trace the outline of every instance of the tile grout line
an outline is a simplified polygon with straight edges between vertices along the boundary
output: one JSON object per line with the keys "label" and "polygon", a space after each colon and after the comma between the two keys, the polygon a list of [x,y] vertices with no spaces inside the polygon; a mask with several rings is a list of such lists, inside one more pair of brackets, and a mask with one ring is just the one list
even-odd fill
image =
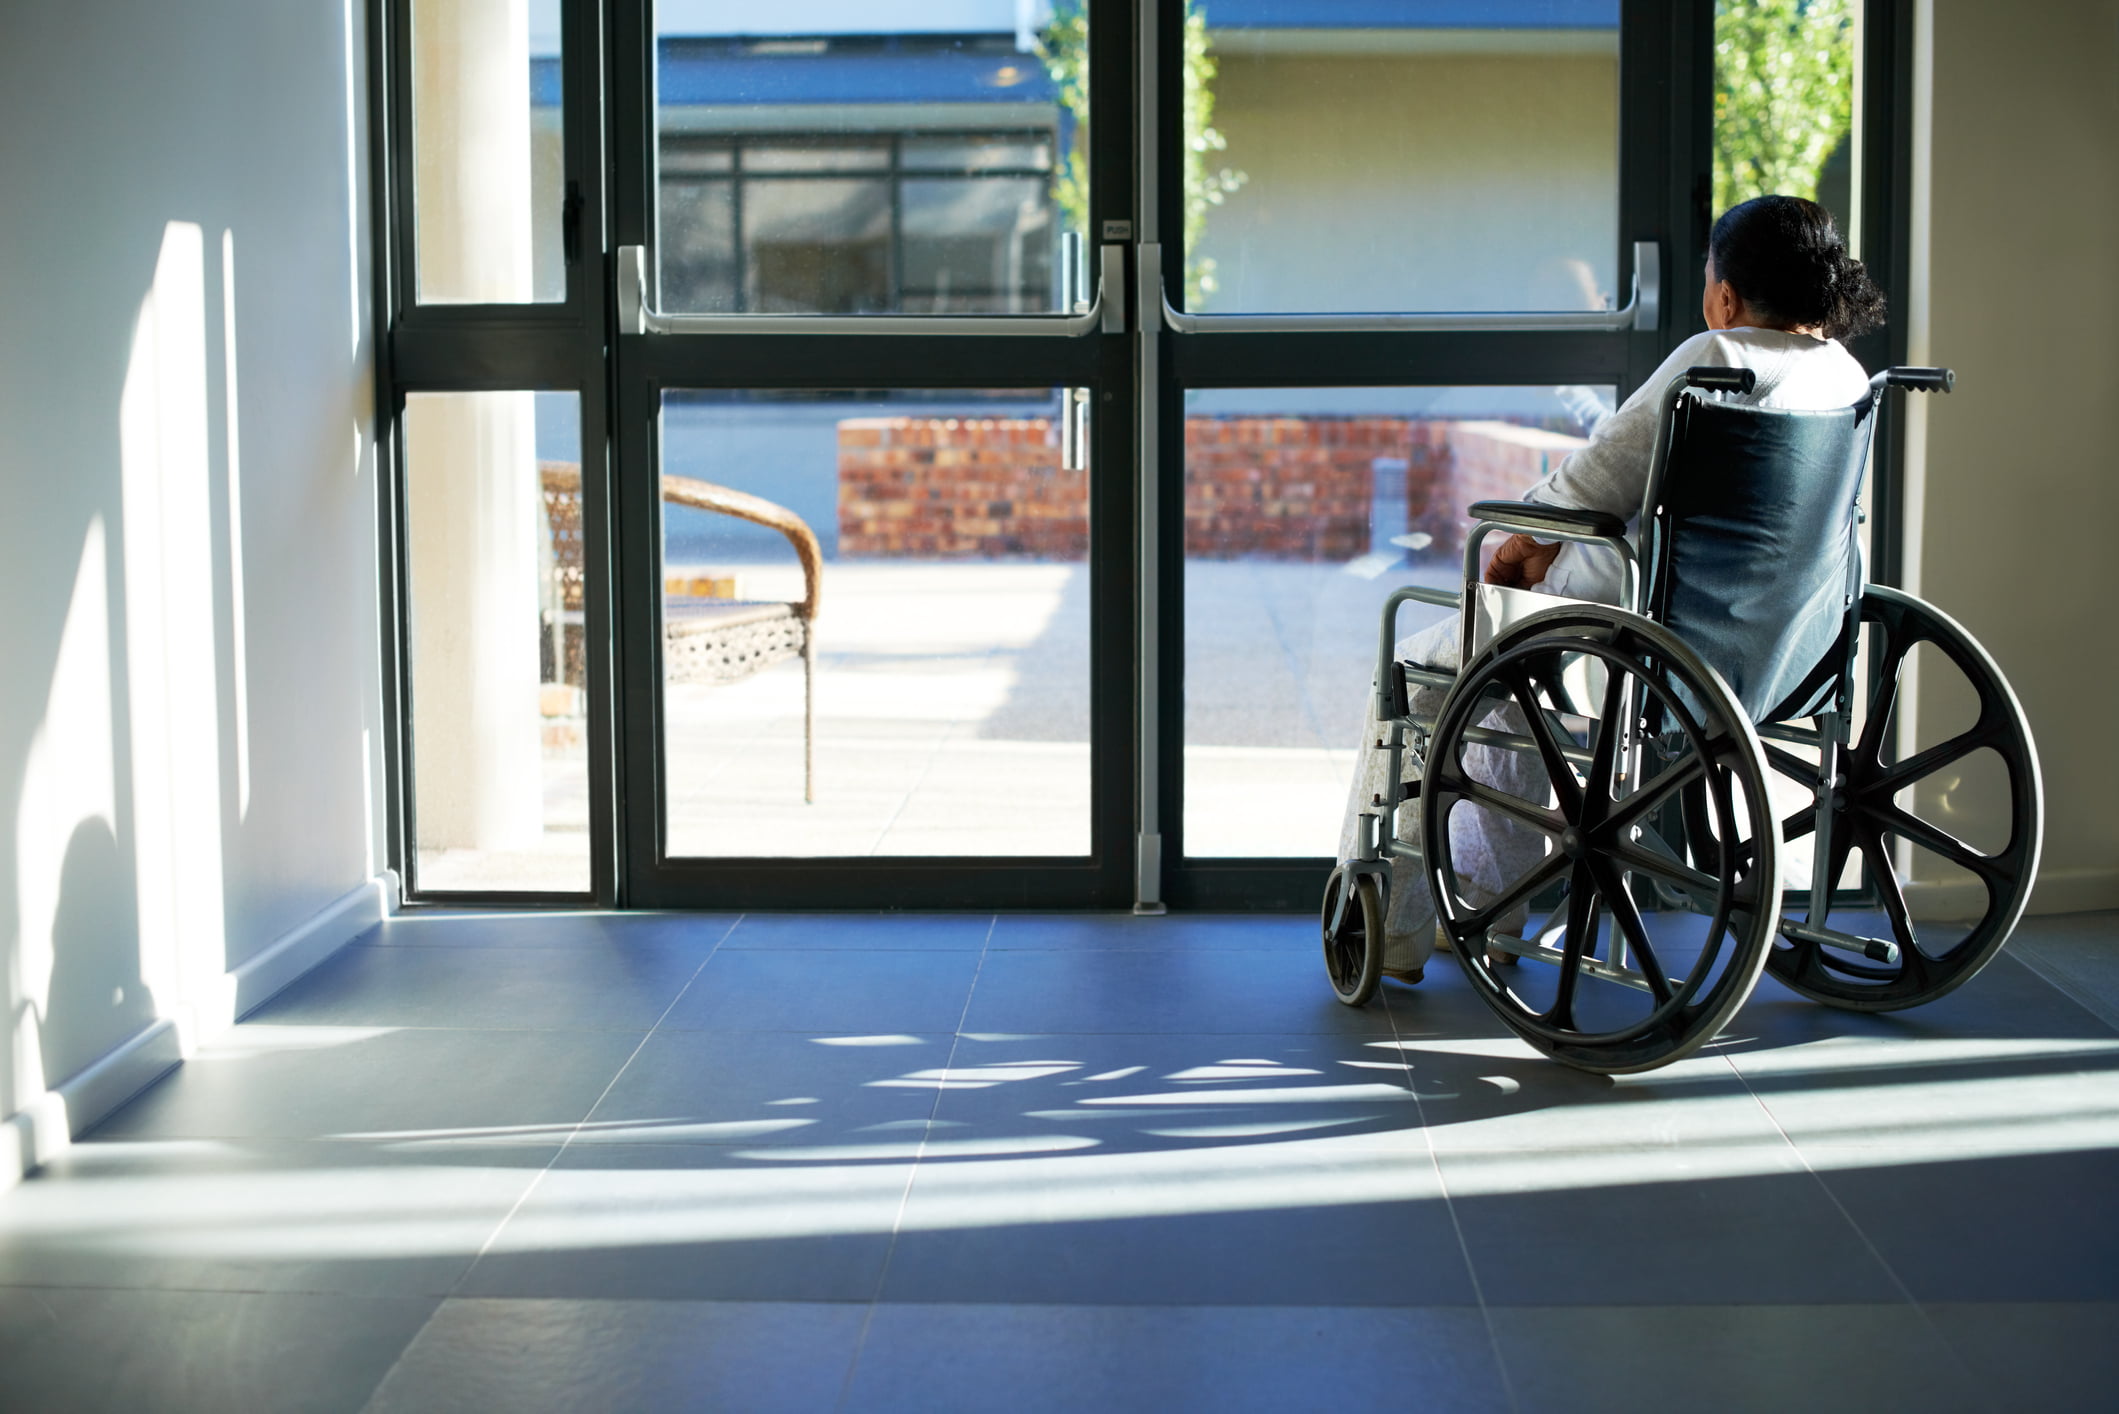
{"label": "tile grout line", "polygon": [[1954,1344],[1935,1322],[1926,1305],[1915,1296],[1904,1279],[1846,1207],[1825,1177],[1818,1171],[1729,1054],[1725,1052],[1720,1057],[1794,1155],[1804,1171],[1811,1178],[1915,1312],[1922,1323],[1935,1337],[1972,1388],[1979,1391],[1982,1402],[1989,1408],[1998,1409],[1988,1392],[1986,1382],[1966,1364]]}
{"label": "tile grout line", "polygon": [[496,1224],[443,1299],[453,1299],[499,1236],[566,1153],[590,1117],[609,1095],[669,1015],[689,992],[706,966],[748,914],[738,914],[716,941],[691,975],[621,1064],[578,1121],[571,1125],[552,1157]]}
{"label": "tile grout line", "polygon": [[926,1129],[917,1147],[893,1221],[890,1241],[875,1287],[875,1294],[869,1302],[856,1338],[835,1408],[844,1409],[851,1395],[853,1383],[888,1275],[909,1203],[910,1193],[926,1150],[933,1123],[953,1065],[962,1034],[998,921],[998,913],[989,917],[988,931],[979,951],[979,960],[951,1039],[951,1047],[942,1072],[942,1084],[937,1086]]}
{"label": "tile grout line", "polygon": [[[1515,1414],[1521,1406],[1499,1343],[1495,1318],[1488,1304],[1434,1144],[1434,1138],[1417,1085],[1413,1080],[1409,1053],[1404,1047],[1395,1012],[1386,1001],[1386,1013],[1391,1023],[1393,1039],[1400,1043],[1400,1053],[1421,1125],[1423,1144],[1456,1239],[1482,1320],[1508,1408]],[[1429,964],[1443,954],[1431,952]]]}

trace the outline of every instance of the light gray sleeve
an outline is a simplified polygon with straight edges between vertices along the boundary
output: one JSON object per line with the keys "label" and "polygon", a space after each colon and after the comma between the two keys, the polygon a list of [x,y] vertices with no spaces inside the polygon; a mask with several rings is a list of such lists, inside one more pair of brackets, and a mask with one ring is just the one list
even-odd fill
{"label": "light gray sleeve", "polygon": [[1630,520],[1637,514],[1645,489],[1659,414],[1660,394],[1670,378],[1695,364],[1727,362],[1727,358],[1709,356],[1718,342],[1711,332],[1688,338],[1614,413],[1597,425],[1588,442],[1525,493],[1525,499],[1547,505],[1603,511]]}

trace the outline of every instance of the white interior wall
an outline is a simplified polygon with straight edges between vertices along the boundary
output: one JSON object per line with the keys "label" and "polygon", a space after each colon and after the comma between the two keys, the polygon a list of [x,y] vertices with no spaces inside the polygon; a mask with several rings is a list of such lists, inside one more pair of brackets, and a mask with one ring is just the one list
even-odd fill
{"label": "white interior wall", "polygon": [[[50,1091],[134,1043],[227,1014],[242,974],[322,912],[377,893],[380,756],[366,198],[364,0],[111,0],[99,5],[11,6],[0,55],[0,405],[0,605],[6,606],[0,711],[0,1117],[49,1112]],[[0,1153],[0,1185],[21,1156]]]}
{"label": "white interior wall", "polygon": [[1201,252],[1215,258],[1221,290],[1201,307],[1217,311],[1591,309],[1626,297],[1617,287],[1617,61],[1615,55],[1342,55],[1222,53],[1215,85],[1214,124],[1228,143],[1209,163],[1243,172],[1250,179],[1209,215]]}
{"label": "white interior wall", "polygon": [[[1925,401],[1922,455],[1907,469],[1916,505],[1917,591],[1960,620],[1992,651],[2025,705],[2045,768],[2046,834],[2041,881],[2031,906],[2044,912],[2119,906],[2119,587],[2114,571],[2119,492],[2112,451],[2119,426],[2119,0],[2061,0],[2035,6],[1996,6],[1973,0],[1937,0],[1922,22],[1932,24],[1931,127],[1922,135],[1930,196],[1924,240],[1925,288],[1915,299],[1913,360],[1954,366],[1960,381],[1953,396]],[[1974,829],[2000,814],[1993,792],[1974,791],[1957,805]]]}

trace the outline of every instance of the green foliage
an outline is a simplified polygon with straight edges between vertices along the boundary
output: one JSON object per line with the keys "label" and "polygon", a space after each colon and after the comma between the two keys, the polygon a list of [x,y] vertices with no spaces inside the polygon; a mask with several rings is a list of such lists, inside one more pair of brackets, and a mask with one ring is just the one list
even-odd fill
{"label": "green foliage", "polygon": [[[1212,124],[1214,102],[1212,85],[1218,69],[1210,47],[1205,17],[1194,0],[1188,0],[1184,22],[1183,71],[1183,202],[1186,304],[1196,310],[1216,289],[1214,260],[1197,254],[1209,213],[1248,180],[1244,173],[1222,165],[1210,165],[1212,155],[1226,150],[1226,140]],[[1039,53],[1073,122],[1073,139],[1060,157],[1053,184],[1053,198],[1067,228],[1086,231],[1088,211],[1087,159],[1089,122],[1089,88],[1086,14],[1081,0],[1059,0],[1051,22],[1039,37]]]}
{"label": "green foliage", "polygon": [[1212,124],[1214,105],[1212,84],[1219,70],[1211,51],[1205,15],[1195,2],[1187,0],[1184,27],[1183,64],[1183,201],[1187,308],[1198,311],[1218,287],[1213,258],[1197,255],[1210,212],[1247,181],[1247,174],[1224,165],[1210,166],[1211,155],[1226,151],[1226,140]]}
{"label": "green foliage", "polygon": [[1713,206],[1716,213],[1761,194],[1782,193],[1815,199],[1824,163],[1848,132],[1852,118],[1854,0],[1716,0]]}

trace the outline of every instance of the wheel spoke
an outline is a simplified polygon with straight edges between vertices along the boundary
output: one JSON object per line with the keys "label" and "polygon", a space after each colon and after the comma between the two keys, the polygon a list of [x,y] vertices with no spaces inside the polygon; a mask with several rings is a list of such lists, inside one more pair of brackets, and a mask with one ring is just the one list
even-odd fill
{"label": "wheel spoke", "polygon": [[1443,793],[1456,796],[1473,804],[1493,809],[1551,836],[1557,836],[1567,828],[1567,822],[1554,812],[1532,804],[1521,798],[1452,770],[1435,783]]}
{"label": "wheel spoke", "polygon": [[1524,903],[1560,874],[1569,864],[1568,856],[1556,852],[1547,856],[1535,867],[1515,882],[1493,902],[1467,915],[1463,921],[1466,928],[1476,930],[1482,934],[1498,919],[1517,906]]}
{"label": "wheel spoke", "polygon": [[1604,835],[1624,832],[1626,828],[1661,805],[1674,793],[1700,779],[1706,770],[1698,752],[1691,752],[1650,780],[1638,791],[1617,803],[1603,821],[1601,828]]}
{"label": "wheel spoke", "polygon": [[1912,645],[1900,643],[1901,625],[1879,621],[1878,626],[1884,640],[1877,654],[1877,680],[1873,687],[1862,735],[1855,752],[1857,760],[1872,766],[1880,766],[1883,738],[1895,713],[1904,661]]}
{"label": "wheel spoke", "polygon": [[1598,915],[1592,874],[1586,865],[1577,864],[1571,877],[1564,947],[1553,1003],[1543,1015],[1543,1020],[1556,1027],[1574,1030],[1573,1001],[1582,960],[1590,946]]}
{"label": "wheel spoke", "polygon": [[1529,733],[1537,745],[1547,774],[1559,800],[1561,813],[1570,821],[1579,821],[1582,817],[1583,802],[1581,788],[1563,754],[1543,709],[1539,703],[1536,684],[1526,669],[1518,668],[1506,678],[1523,711]]}
{"label": "wheel spoke", "polygon": [[2003,861],[1980,853],[1940,828],[1888,802],[1871,802],[1857,807],[1881,830],[1900,835],[1991,882],[2006,878],[2007,868]]}
{"label": "wheel spoke", "polygon": [[1801,782],[1807,786],[1815,786],[1818,778],[1818,762],[1807,760],[1769,742],[1762,742],[1763,749],[1770,764],[1784,775]]}
{"label": "wheel spoke", "polygon": [[1928,961],[1918,948],[1915,926],[1882,835],[1874,829],[1863,829],[1860,842],[1886,914],[1900,947],[1900,965],[1902,972],[1911,976],[1917,985],[1924,985]]}
{"label": "wheel spoke", "polygon": [[1627,734],[1626,727],[1618,721],[1625,699],[1624,686],[1628,676],[1614,664],[1606,664],[1606,685],[1598,720],[1596,739],[1586,783],[1582,822],[1585,828],[1601,824],[1613,809],[1612,787],[1619,743]]}
{"label": "wheel spoke", "polygon": [[1710,875],[1677,861],[1635,848],[1630,843],[1611,847],[1612,858],[1631,872],[1640,873],[1694,895],[1704,895],[1706,899],[1715,899],[1722,887],[1722,882]]}
{"label": "wheel spoke", "polygon": [[1968,731],[1893,765],[1876,778],[1872,789],[1891,794],[1981,747],[1996,743],[2006,734],[2006,724],[1998,721],[1983,721]]}
{"label": "wheel spoke", "polygon": [[1590,862],[1597,879],[1600,894],[1616,925],[1624,934],[1630,946],[1635,965],[1643,975],[1658,1006],[1666,1004],[1672,999],[1672,989],[1656,955],[1637,906],[1626,889],[1622,875],[1604,858],[1593,858]]}

